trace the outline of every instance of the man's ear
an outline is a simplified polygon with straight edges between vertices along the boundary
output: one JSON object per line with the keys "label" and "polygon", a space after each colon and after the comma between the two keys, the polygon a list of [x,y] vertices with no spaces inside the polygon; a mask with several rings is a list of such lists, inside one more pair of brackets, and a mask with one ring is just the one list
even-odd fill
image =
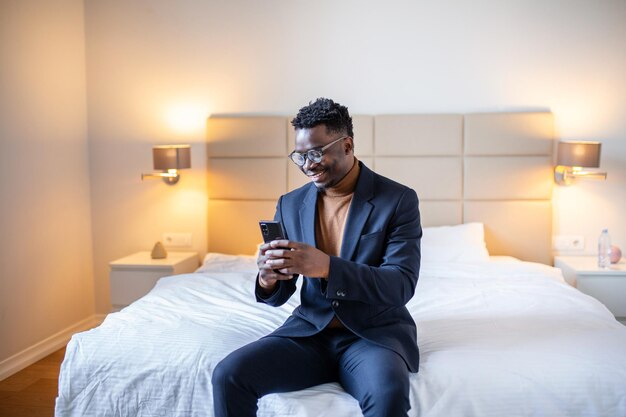
{"label": "man's ear", "polygon": [[354,147],[353,138],[351,137],[347,137],[344,141],[344,151],[347,155],[350,151],[354,152]]}

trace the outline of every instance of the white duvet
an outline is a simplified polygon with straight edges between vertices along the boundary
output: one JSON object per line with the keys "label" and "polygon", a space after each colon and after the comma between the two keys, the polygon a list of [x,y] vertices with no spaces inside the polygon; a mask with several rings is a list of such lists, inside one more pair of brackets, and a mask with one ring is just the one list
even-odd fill
{"label": "white duvet", "polygon": [[[421,360],[419,373],[411,375],[411,416],[438,417],[591,416],[626,417],[626,327],[617,322],[603,305],[564,283],[559,270],[538,264],[515,261],[492,261],[479,264],[423,264],[415,296],[407,305],[417,323]],[[56,408],[56,416],[212,416],[211,372],[216,363],[231,351],[270,332],[281,324],[298,304],[296,295],[287,305],[275,308],[254,302],[254,272],[207,272],[162,278],[150,293],[119,313],[110,314],[98,328],[75,335],[69,343],[61,370]],[[350,417],[361,415],[357,403],[336,384],[326,384],[297,392],[267,395],[259,401],[259,416],[309,416]],[[235,262],[230,270],[240,269]]]}

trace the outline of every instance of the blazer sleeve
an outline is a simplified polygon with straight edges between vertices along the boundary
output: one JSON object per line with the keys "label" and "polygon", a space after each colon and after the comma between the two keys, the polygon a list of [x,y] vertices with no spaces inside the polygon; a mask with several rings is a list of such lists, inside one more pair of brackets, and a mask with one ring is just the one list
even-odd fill
{"label": "blazer sleeve", "polygon": [[356,301],[376,305],[403,306],[411,299],[414,294],[419,275],[420,261],[420,242],[422,234],[417,196],[414,190],[407,188],[399,199],[386,231],[381,238],[385,239],[383,261],[380,266],[372,266],[347,260],[337,257],[331,257],[330,268],[326,297],[334,299]]}
{"label": "blazer sleeve", "polygon": [[[259,281],[259,273],[255,280],[255,291],[256,301],[259,302],[265,303],[272,306],[281,306],[292,296],[296,289],[296,282],[299,275],[295,275],[289,280],[282,280],[278,281],[276,286],[271,294],[266,294],[260,286]],[[280,222],[284,232],[288,234],[282,219],[282,197],[280,197],[277,204],[274,220]],[[286,234],[285,239],[289,238]]]}

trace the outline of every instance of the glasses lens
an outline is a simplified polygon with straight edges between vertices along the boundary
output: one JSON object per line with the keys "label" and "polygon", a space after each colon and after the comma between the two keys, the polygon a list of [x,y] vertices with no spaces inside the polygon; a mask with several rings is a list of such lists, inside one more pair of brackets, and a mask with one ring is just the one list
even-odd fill
{"label": "glasses lens", "polygon": [[315,163],[319,163],[321,160],[323,155],[321,151],[317,150],[309,150],[307,153],[307,158],[313,162]]}
{"label": "glasses lens", "polygon": [[296,152],[293,152],[290,156],[290,158],[295,164],[299,166],[303,166],[305,162],[305,158],[304,155]]}

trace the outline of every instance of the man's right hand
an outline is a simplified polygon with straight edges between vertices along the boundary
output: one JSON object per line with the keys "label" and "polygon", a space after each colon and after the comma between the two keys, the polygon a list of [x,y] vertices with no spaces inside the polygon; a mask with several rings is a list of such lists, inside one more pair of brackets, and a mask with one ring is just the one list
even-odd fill
{"label": "man's right hand", "polygon": [[294,276],[282,274],[266,263],[269,258],[266,254],[266,251],[272,248],[268,242],[259,247],[259,254],[257,260],[257,265],[259,269],[259,277],[258,279],[260,287],[269,295],[275,288],[277,281],[282,280],[290,280]]}

